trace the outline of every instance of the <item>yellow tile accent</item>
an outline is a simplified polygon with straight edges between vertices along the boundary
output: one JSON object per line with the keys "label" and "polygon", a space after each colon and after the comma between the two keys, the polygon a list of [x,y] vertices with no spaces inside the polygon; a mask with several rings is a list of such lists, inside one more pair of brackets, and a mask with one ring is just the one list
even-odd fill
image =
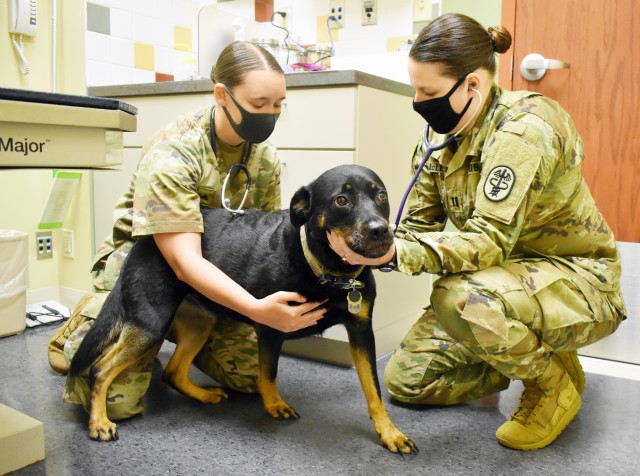
{"label": "yellow tile accent", "polygon": [[140,69],[154,71],[155,69],[154,46],[152,45],[142,43],[134,42],[134,67]]}
{"label": "yellow tile accent", "polygon": [[174,49],[187,52],[192,52],[192,30],[189,28],[182,27],[174,24]]}
{"label": "yellow tile accent", "polygon": [[408,35],[410,36],[391,37],[387,37],[387,52],[394,52],[398,51],[398,48],[404,44],[406,45],[408,39],[410,39],[413,43],[418,35]]}
{"label": "yellow tile accent", "polygon": [[[330,39],[329,34],[327,28],[327,22],[328,16],[318,16],[317,19],[317,39],[316,43],[330,43]],[[339,29],[331,29],[331,36],[335,44],[339,39]]]}

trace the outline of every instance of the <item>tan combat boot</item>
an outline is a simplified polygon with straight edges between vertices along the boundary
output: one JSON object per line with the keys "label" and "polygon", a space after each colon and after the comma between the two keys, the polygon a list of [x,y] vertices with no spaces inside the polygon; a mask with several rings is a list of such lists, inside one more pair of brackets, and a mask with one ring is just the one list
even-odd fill
{"label": "tan combat boot", "polygon": [[555,440],[579,411],[581,404],[580,395],[568,373],[565,369],[560,358],[553,355],[547,368],[538,378],[523,381],[525,388],[522,394],[519,406],[512,415],[510,420],[503,424],[496,432],[496,438],[502,445],[519,450],[530,450],[543,448]]}
{"label": "tan combat boot", "polygon": [[586,383],[585,374],[579,360],[577,350],[571,351],[558,352],[554,354],[559,358],[561,364],[570,377],[579,394],[582,394]]}

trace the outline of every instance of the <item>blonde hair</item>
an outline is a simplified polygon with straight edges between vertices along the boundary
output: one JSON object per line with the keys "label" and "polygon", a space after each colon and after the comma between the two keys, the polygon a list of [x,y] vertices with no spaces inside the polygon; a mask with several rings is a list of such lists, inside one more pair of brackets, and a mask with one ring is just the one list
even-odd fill
{"label": "blonde hair", "polygon": [[285,74],[277,61],[267,50],[260,46],[252,43],[241,41],[234,41],[225,47],[220,54],[216,63],[212,68],[210,77],[214,84],[221,83],[231,89],[238,85],[242,84],[244,80],[244,74],[255,70],[271,70]]}

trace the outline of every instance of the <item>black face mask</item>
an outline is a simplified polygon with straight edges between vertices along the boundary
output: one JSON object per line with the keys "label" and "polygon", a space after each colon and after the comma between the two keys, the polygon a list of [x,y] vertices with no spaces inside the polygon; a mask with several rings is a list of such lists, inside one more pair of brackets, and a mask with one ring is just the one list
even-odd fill
{"label": "black face mask", "polygon": [[225,86],[227,92],[237,107],[241,114],[241,119],[240,123],[234,122],[226,107],[221,107],[235,132],[242,138],[248,142],[253,143],[260,143],[265,141],[272,133],[275,127],[276,122],[279,115],[268,113],[253,113],[248,111],[242,107]]}
{"label": "black face mask", "polygon": [[466,78],[467,73],[459,79],[448,93],[444,96],[419,102],[413,101],[413,109],[422,116],[433,130],[438,133],[443,134],[450,132],[458,123],[469,107],[473,98],[469,99],[465,107],[461,113],[456,113],[451,106],[449,99]]}

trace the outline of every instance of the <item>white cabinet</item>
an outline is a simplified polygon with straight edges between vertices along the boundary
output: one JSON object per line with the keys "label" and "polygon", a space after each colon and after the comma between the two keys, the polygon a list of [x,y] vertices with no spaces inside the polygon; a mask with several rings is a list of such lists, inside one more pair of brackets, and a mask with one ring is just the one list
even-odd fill
{"label": "white cabinet", "polygon": [[281,191],[282,203],[281,208],[289,208],[291,199],[294,193],[302,186],[306,185],[328,169],[341,165],[351,164],[355,163],[355,152],[351,150],[340,151],[318,150],[303,150],[279,149],[279,157],[281,161]]}
{"label": "white cabinet", "polygon": [[[327,169],[344,164],[359,164],[373,169],[382,179],[387,187],[391,203],[391,218],[395,219],[400,200],[410,180],[410,158],[425,122],[412,110],[411,88],[396,83],[392,92],[379,85],[379,78],[374,78],[376,84],[364,85],[358,81],[342,84],[288,88],[286,103],[270,141],[278,148],[282,166],[282,208],[288,208],[292,196],[299,187],[307,184]],[[145,140],[176,117],[188,111],[196,111],[213,103],[210,85],[208,90],[156,95],[116,94],[112,91],[106,93],[138,107],[138,132],[125,134],[125,164],[121,171],[102,171],[94,173],[96,240],[100,243],[112,221],[111,215],[115,199],[126,189]],[[409,277],[396,272],[387,274],[375,271],[379,296],[375,302],[373,327],[376,337],[378,357],[394,350],[428,303],[430,288],[430,276]],[[352,363],[344,328],[333,327],[321,337],[287,341],[284,350],[289,353],[345,365]]]}

